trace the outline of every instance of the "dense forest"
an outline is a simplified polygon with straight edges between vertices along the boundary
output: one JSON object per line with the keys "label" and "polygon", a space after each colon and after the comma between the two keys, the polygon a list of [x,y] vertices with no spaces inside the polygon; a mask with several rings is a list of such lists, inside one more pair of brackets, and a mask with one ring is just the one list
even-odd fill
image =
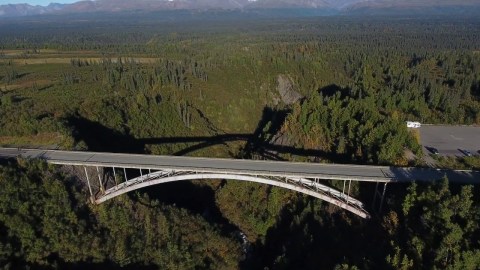
{"label": "dense forest", "polygon": [[[476,18],[383,18],[327,17],[277,19],[247,18],[218,14],[219,18],[206,20],[159,18],[151,15],[141,18],[80,18],[60,24],[49,17],[41,18],[35,26],[23,21],[0,21],[0,145],[117,152],[343,163],[424,166],[418,134],[406,128],[405,121],[414,120],[424,123],[480,125],[480,21]],[[239,269],[480,269],[479,187],[448,184],[448,178],[433,184],[390,185],[382,213],[372,210],[373,218],[363,220],[319,200],[280,189],[251,183],[217,180],[167,184],[132,193],[98,206],[89,204],[81,174],[68,168],[49,166],[39,161],[18,159],[0,163],[0,268],[13,269],[26,267],[44,269],[56,268]],[[372,201],[373,187],[353,182],[352,195],[368,204]],[[480,167],[478,157],[452,160],[452,167]],[[406,158],[405,149],[410,150],[417,158]],[[343,183],[325,182],[334,187]]]}

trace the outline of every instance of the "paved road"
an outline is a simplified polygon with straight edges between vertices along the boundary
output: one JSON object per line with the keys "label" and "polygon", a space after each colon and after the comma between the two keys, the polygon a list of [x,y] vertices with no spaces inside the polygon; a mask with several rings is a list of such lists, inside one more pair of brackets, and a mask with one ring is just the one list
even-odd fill
{"label": "paved road", "polygon": [[144,155],[65,151],[9,148],[0,148],[0,158],[13,158],[20,156],[27,158],[41,158],[52,164],[86,166],[117,167],[160,170],[170,169],[174,170],[216,173],[227,173],[247,175],[258,175],[284,177],[296,177],[341,180],[349,180],[373,182],[397,182],[428,181],[441,179],[446,174],[451,181],[466,183],[480,183],[480,172],[427,169],[415,168],[402,168],[377,166],[346,165],[263,161],[224,159],[180,157]]}
{"label": "paved road", "polygon": [[[468,150],[473,154],[480,154],[476,151],[480,151],[480,127],[466,126],[445,126],[423,125],[420,129],[421,144],[425,147],[431,147],[435,148],[439,151],[440,155],[453,156],[465,156],[458,149],[464,149]],[[425,153],[430,154],[427,148]]]}

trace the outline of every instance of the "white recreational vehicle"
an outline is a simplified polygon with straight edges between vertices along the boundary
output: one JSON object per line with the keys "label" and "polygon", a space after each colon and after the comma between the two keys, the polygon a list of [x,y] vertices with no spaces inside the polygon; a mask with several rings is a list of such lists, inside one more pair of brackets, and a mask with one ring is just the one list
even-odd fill
{"label": "white recreational vehicle", "polygon": [[421,127],[421,123],[420,122],[416,122],[408,121],[405,123],[407,123],[407,127],[410,128],[419,128]]}

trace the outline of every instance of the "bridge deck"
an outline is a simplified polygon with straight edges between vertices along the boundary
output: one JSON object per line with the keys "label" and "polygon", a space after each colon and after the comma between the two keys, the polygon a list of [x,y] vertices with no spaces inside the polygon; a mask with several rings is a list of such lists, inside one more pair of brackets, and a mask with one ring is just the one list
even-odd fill
{"label": "bridge deck", "polygon": [[226,159],[182,157],[126,154],[48,150],[7,148],[0,148],[0,158],[13,158],[19,156],[26,158],[41,158],[52,164],[90,166],[136,168],[141,169],[190,171],[227,174],[258,175],[282,177],[294,177],[375,182],[400,182],[423,181],[432,181],[440,179],[446,174],[452,182],[471,183],[480,183],[480,171],[461,171],[415,168],[408,168],[377,166],[351,165],[305,163],[266,161]]}

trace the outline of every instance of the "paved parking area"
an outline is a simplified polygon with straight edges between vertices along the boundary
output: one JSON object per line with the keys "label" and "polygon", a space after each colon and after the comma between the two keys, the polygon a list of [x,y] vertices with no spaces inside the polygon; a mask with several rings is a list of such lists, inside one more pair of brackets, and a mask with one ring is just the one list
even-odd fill
{"label": "paved parking area", "polygon": [[420,129],[421,144],[427,149],[426,153],[432,153],[427,150],[432,147],[437,149],[440,155],[451,156],[465,156],[458,149],[465,149],[469,151],[474,155],[479,155],[480,147],[480,127],[462,126],[422,126]]}

